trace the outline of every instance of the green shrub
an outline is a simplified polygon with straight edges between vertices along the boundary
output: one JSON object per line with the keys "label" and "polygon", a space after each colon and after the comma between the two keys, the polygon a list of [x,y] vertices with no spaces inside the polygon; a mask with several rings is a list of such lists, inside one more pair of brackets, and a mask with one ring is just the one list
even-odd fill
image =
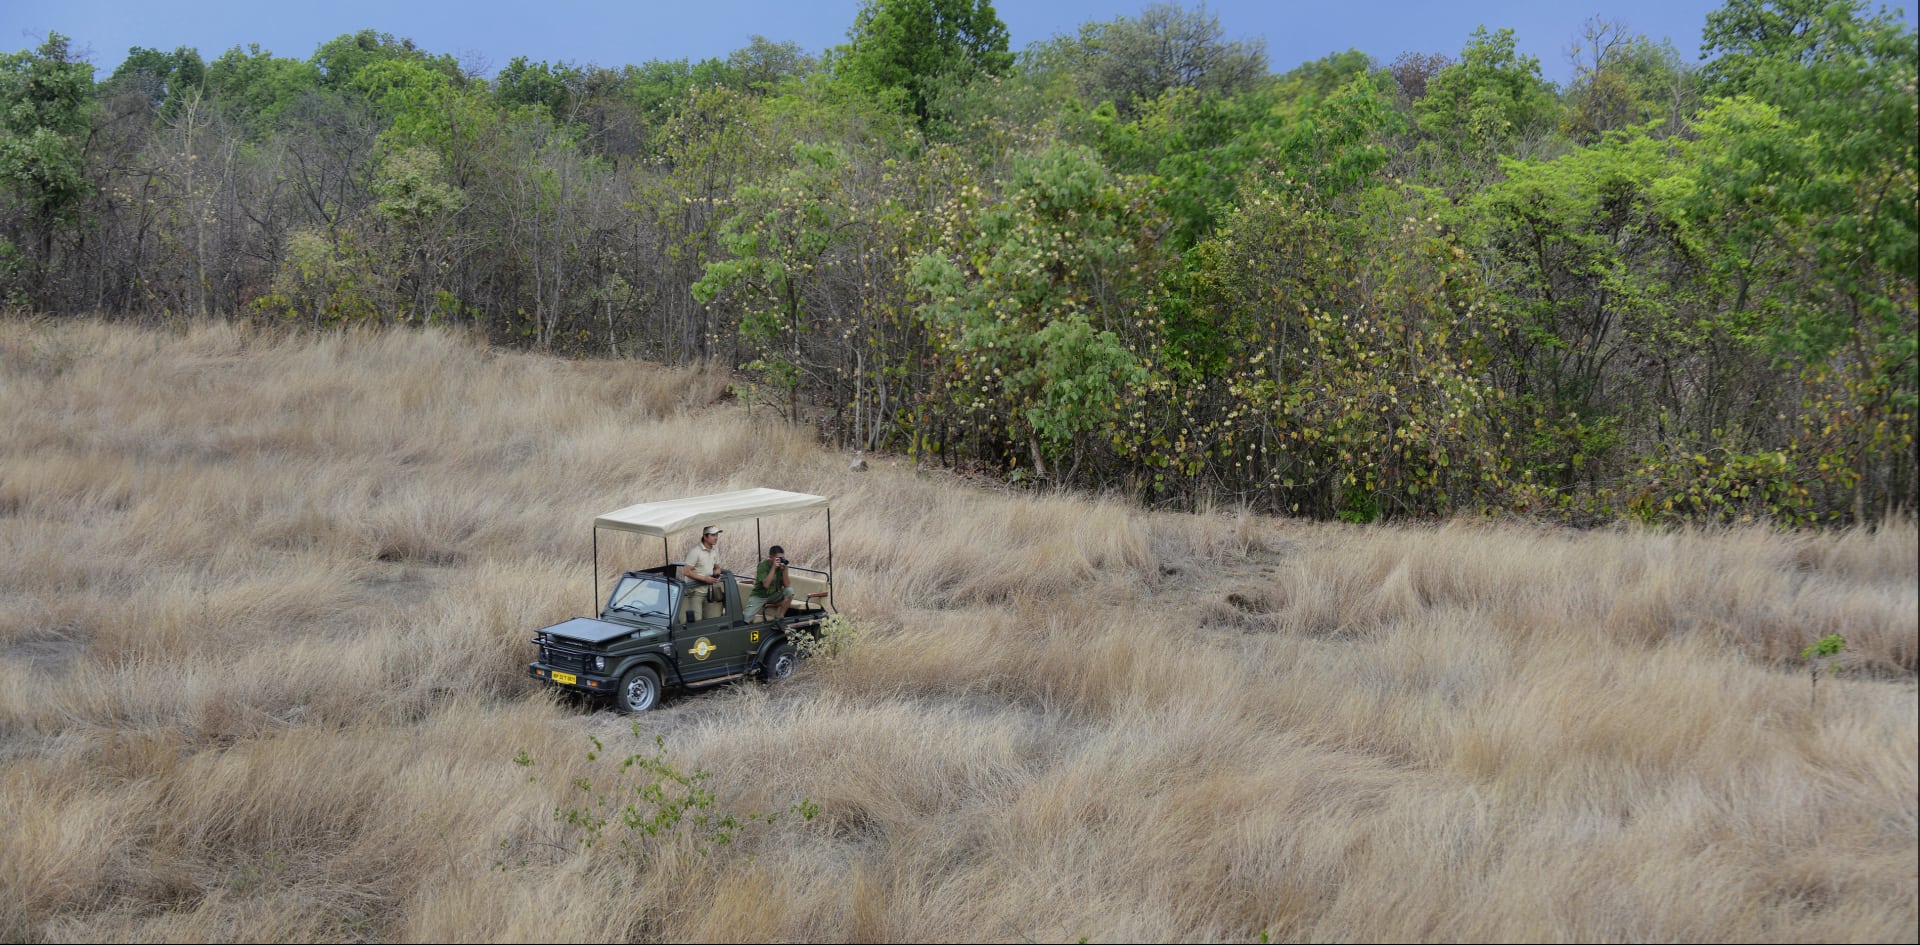
{"label": "green shrub", "polygon": [[[702,856],[729,845],[754,824],[773,825],[782,814],[754,812],[738,815],[721,811],[716,793],[708,784],[712,773],[701,769],[688,770],[666,756],[663,737],[656,734],[652,753],[632,753],[614,764],[600,739],[589,734],[586,759],[595,772],[570,779],[565,797],[553,810],[553,822],[530,838],[502,840],[500,866],[527,864],[531,847],[556,855],[607,847],[623,860],[643,862],[666,844],[689,841]],[[810,822],[819,812],[819,806],[803,797],[786,810]],[[532,771],[539,763],[524,749],[516,754],[514,763]],[[637,721],[631,730],[635,738],[641,738]],[[538,773],[529,773],[529,781],[539,781]]]}

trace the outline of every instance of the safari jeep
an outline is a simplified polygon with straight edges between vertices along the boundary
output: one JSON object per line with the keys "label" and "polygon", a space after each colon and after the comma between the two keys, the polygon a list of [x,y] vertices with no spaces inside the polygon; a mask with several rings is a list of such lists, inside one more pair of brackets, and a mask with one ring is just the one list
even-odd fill
{"label": "safari jeep", "polygon": [[[595,695],[611,695],[621,710],[634,714],[654,708],[667,688],[693,690],[747,677],[770,683],[791,676],[799,659],[794,644],[804,633],[817,637],[832,600],[830,511],[825,497],[767,489],[752,490],[638,505],[601,516],[595,522],[596,617],[578,617],[544,628],[533,639],[539,658],[528,666],[529,675],[555,687]],[[687,584],[681,575],[686,564],[676,561],[620,574],[604,602],[598,596],[600,529],[613,529],[661,537],[663,553],[674,536],[710,524],[729,524],[753,517],[755,538],[752,561],[764,557],[759,541],[760,516],[816,509],[828,510],[828,569],[788,567],[793,599],[784,618],[742,612],[753,585],[751,577],[723,571],[718,585]],[[745,558],[747,549],[729,548],[729,557]]]}

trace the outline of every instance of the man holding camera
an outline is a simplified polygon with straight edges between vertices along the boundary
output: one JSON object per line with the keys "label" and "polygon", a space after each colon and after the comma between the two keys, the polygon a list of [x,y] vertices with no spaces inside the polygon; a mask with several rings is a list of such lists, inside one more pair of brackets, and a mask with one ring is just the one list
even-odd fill
{"label": "man holding camera", "polygon": [[787,559],[783,547],[775,544],[768,549],[768,557],[760,561],[756,568],[754,580],[755,588],[746,605],[746,616],[749,620],[765,608],[776,603],[780,606],[778,612],[771,615],[770,619],[777,620],[785,616],[792,599],[792,592],[787,571]]}

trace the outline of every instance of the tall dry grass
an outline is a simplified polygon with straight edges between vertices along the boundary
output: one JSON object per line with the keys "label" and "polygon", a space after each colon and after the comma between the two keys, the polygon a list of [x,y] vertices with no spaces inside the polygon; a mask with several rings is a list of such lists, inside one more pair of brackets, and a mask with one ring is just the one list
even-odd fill
{"label": "tall dry grass", "polygon": [[[992,489],[883,460],[867,474],[725,398],[726,379],[707,373],[492,352],[446,333],[281,336],[218,325],[170,335],[87,323],[0,321],[0,938],[11,940],[1256,940],[1913,941],[1918,926],[1916,532],[1911,522],[1843,533],[1568,531],[1506,523],[1357,529],[1235,514],[1162,515],[1097,500]],[[675,698],[637,723],[547,697],[522,676],[531,629],[590,609],[590,517],[638,500],[758,485],[831,493],[839,606],[865,629],[855,649],[774,689],[746,686]],[[707,772],[717,814],[781,813],[806,798],[821,815],[750,822],[726,845],[684,827],[621,852],[622,827],[589,849],[553,813],[638,782],[615,763],[658,739],[675,771]],[[769,521],[765,538],[823,564],[825,520]],[[1826,632],[1847,637],[1843,671],[1813,687],[1799,649]],[[608,567],[656,560],[659,546],[607,539]],[[747,567],[754,537],[747,522],[722,544],[729,565]]]}

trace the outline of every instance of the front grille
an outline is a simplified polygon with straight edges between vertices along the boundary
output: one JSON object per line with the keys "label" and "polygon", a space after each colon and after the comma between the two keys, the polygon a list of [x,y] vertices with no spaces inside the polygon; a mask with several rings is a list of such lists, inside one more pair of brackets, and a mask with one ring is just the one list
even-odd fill
{"label": "front grille", "polygon": [[567,671],[582,672],[591,672],[591,658],[588,654],[543,644],[540,648],[541,662],[551,667]]}

